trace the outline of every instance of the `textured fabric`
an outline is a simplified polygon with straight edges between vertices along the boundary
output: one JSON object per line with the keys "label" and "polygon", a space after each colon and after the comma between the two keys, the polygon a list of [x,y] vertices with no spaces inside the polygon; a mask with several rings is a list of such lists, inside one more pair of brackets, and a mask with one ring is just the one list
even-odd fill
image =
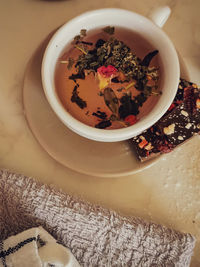
{"label": "textured fabric", "polygon": [[46,231],[41,227],[36,227],[24,231],[16,235],[8,237],[7,239],[1,242],[0,261],[0,267],[48,267],[52,266],[57,267],[80,267],[80,266],[70,251],[65,247],[57,243],[55,239]]}
{"label": "textured fabric", "polygon": [[34,226],[41,225],[58,240],[72,251],[72,252],[81,265],[86,267],[95,266],[140,266],[144,267],[148,266],[165,267],[169,266],[184,267],[189,265],[195,243],[195,239],[189,234],[184,234],[153,223],[147,222],[135,217],[131,218],[124,217],[112,211],[96,206],[75,198],[51,187],[37,183],[33,179],[1,170],[0,175],[0,208],[0,238],[4,239],[10,235],[14,234]]}

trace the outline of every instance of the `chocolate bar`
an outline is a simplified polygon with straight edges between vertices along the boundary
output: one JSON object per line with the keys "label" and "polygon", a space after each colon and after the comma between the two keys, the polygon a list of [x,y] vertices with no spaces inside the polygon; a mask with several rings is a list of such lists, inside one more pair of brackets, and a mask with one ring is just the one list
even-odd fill
{"label": "chocolate bar", "polygon": [[133,145],[140,160],[143,161],[147,158],[156,156],[158,154],[158,150],[157,148],[158,144],[162,144],[163,143],[162,136],[158,131],[157,126],[155,125],[150,128],[146,130],[140,135],[137,136],[130,140],[131,145]]}
{"label": "chocolate bar", "polygon": [[200,131],[200,111],[196,111],[195,114],[191,113],[188,108],[186,103],[184,102],[181,104],[172,111],[168,116],[164,118],[159,121],[159,129],[163,135],[165,135],[168,142],[169,143],[173,145],[174,147],[182,143],[193,136],[194,135],[199,133]]}
{"label": "chocolate bar", "polygon": [[141,134],[131,139],[130,142],[134,148],[138,157],[141,161],[145,161],[162,153],[167,153],[171,151],[178,145],[182,143],[194,135],[200,132],[200,90],[196,84],[187,81],[181,78],[178,88],[177,93],[172,104],[168,110],[160,120],[154,125],[145,131]]}

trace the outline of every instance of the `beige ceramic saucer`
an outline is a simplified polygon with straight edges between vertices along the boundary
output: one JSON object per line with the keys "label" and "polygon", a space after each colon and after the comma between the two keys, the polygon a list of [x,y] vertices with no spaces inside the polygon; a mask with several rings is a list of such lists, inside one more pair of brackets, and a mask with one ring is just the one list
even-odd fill
{"label": "beige ceramic saucer", "polygon": [[[160,156],[144,163],[138,161],[128,142],[105,143],[92,141],[82,137],[76,134],[70,130],[60,121],[52,110],[47,101],[44,94],[41,82],[41,77],[40,73],[42,56],[47,43],[46,40],[35,53],[29,63],[25,74],[23,96],[25,114],[30,128],[33,134],[43,148],[50,155],[57,161],[69,168],[85,174],[102,177],[118,177],[133,174],[151,166],[160,160]],[[187,78],[186,71],[182,72],[182,77]]]}

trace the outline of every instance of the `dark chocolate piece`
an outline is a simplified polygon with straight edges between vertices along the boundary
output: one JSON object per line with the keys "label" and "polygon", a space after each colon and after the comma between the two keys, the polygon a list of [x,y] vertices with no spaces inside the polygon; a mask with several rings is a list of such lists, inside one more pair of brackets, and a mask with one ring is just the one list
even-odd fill
{"label": "dark chocolate piece", "polygon": [[163,119],[159,121],[159,128],[162,132],[163,134],[167,136],[167,138],[168,142],[176,146],[182,143],[200,131],[197,127],[198,122],[200,122],[200,112],[198,112],[199,116],[199,119],[197,115],[195,119],[194,115],[190,114],[185,103],[182,103],[182,104],[175,108],[168,116]]}
{"label": "dark chocolate piece", "polygon": [[133,144],[138,157],[141,161],[145,161],[147,159],[154,157],[158,153],[157,149],[157,145],[158,143],[162,143],[162,137],[157,128],[156,125],[148,129],[143,132],[142,134],[135,137],[134,136],[132,140],[131,138],[131,144]]}
{"label": "dark chocolate piece", "polygon": [[174,145],[175,146],[176,146],[182,143],[193,136],[193,135],[198,134],[200,130],[197,126],[200,122],[200,110],[197,106],[196,103],[200,97],[200,90],[191,87],[187,89],[187,96],[183,103],[182,103],[178,106],[167,116],[163,118],[159,121],[159,128],[162,133],[166,136],[169,143]]}
{"label": "dark chocolate piece", "polygon": [[138,157],[142,162],[146,160],[154,157],[162,153],[166,153],[170,152],[173,148],[174,146],[170,144],[169,143],[165,136],[160,132],[160,130],[157,125],[153,125],[153,126],[146,130],[141,134],[135,137],[134,136],[130,143],[134,144],[135,152],[136,152]]}
{"label": "dark chocolate piece", "polygon": [[168,110],[162,118],[153,126],[145,131],[141,134],[131,139],[130,142],[135,150],[138,157],[140,161],[144,161],[162,153],[167,153],[174,149],[178,145],[182,143],[190,138],[194,135],[200,133],[200,89],[196,85],[185,80],[181,78],[179,85],[175,98],[172,104]]}

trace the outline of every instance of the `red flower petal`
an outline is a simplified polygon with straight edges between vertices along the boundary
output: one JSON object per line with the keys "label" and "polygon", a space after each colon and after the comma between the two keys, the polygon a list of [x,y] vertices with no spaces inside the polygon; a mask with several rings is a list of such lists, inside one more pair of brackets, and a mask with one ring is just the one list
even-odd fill
{"label": "red flower petal", "polygon": [[168,111],[170,111],[174,109],[175,108],[175,104],[173,102],[170,107],[169,106]]}
{"label": "red flower petal", "polygon": [[114,66],[110,65],[106,66],[108,67],[102,66],[97,69],[98,74],[99,74],[105,77],[110,77],[117,72],[117,70]]}
{"label": "red flower petal", "polygon": [[137,121],[137,117],[133,115],[129,115],[123,120],[130,125],[134,125]]}

